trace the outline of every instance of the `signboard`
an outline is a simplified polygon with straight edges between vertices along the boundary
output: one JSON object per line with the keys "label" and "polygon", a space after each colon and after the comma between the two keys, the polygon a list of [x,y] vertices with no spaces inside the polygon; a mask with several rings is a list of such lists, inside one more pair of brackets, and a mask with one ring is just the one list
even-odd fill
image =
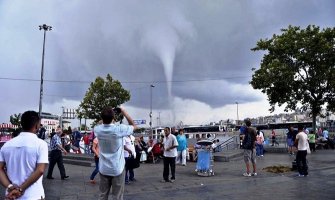
{"label": "signboard", "polygon": [[136,125],[139,125],[146,124],[146,120],[133,120]]}

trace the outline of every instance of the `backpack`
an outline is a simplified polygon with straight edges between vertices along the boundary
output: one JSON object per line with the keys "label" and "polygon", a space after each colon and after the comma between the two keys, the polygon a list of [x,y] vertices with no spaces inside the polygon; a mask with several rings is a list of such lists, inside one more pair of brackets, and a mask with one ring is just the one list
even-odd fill
{"label": "backpack", "polygon": [[248,131],[248,128],[246,128],[245,131],[245,136],[242,143],[242,148],[245,149],[251,149],[249,150],[253,149],[253,139],[251,135]]}

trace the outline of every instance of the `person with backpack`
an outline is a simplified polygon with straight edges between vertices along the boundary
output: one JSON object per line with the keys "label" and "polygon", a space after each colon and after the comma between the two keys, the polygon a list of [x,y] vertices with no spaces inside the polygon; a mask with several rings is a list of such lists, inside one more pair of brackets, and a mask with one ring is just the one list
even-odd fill
{"label": "person with backpack", "polygon": [[[245,122],[247,127],[245,128],[243,142],[242,141],[242,146],[244,150],[244,159],[246,166],[246,172],[242,175],[248,177],[253,176],[257,176],[256,167],[256,153],[255,148],[256,134],[256,130],[253,128],[251,128],[251,122],[250,120],[246,120]],[[250,173],[250,163],[252,163],[253,169],[253,173]]]}
{"label": "person with backpack", "polygon": [[79,132],[77,128],[74,128],[73,134],[74,142],[74,147],[76,147],[74,151],[76,152],[74,153],[81,154],[80,146],[80,142],[82,137],[80,132]]}

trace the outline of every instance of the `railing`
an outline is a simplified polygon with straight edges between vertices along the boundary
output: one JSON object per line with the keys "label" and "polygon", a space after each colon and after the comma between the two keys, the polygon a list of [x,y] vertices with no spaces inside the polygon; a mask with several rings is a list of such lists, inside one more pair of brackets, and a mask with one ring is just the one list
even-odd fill
{"label": "railing", "polygon": [[236,149],[238,148],[239,144],[239,136],[237,135],[233,135],[235,136],[231,136],[230,138],[223,142],[218,144],[217,147],[217,149],[221,150],[221,151],[225,149],[227,150]]}
{"label": "railing", "polygon": [[[276,139],[274,145],[274,147],[287,147],[287,142],[286,129],[280,129],[276,130]],[[264,147],[272,146],[272,142],[271,131],[269,130],[265,131],[263,131],[264,135],[265,142],[264,143]]]}

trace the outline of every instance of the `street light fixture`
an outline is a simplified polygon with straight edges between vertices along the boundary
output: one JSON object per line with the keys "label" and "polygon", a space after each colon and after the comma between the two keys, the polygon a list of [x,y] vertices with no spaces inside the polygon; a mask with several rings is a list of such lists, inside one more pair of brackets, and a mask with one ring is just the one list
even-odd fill
{"label": "street light fixture", "polygon": [[51,31],[52,29],[52,27],[45,24],[39,26],[39,30],[44,30],[44,38],[43,43],[42,60],[41,76],[40,87],[40,92],[39,109],[39,115],[41,118],[42,109],[42,105],[43,89],[43,83],[44,67],[44,62],[45,48],[46,32],[47,31]]}
{"label": "street light fixture", "polygon": [[152,93],[152,89],[155,87],[152,83],[150,86],[150,115],[149,113],[150,119],[150,126],[151,136],[153,136],[152,123],[152,97],[153,99]]}

